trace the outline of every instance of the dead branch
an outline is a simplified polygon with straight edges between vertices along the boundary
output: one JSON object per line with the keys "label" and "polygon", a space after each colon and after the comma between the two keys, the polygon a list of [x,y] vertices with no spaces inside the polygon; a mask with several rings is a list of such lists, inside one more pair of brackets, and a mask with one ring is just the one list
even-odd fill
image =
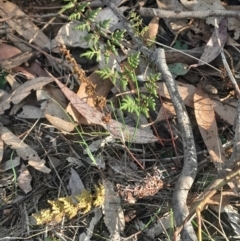
{"label": "dead branch", "polygon": [[[176,112],[178,121],[182,136],[183,141],[184,153],[184,164],[182,172],[175,186],[173,197],[172,205],[176,223],[177,227],[181,225],[187,216],[189,212],[186,203],[188,193],[191,187],[196,176],[197,170],[197,158],[195,146],[194,139],[189,118],[184,104],[180,96],[175,82],[170,72],[166,63],[165,54],[164,50],[159,48],[153,52],[151,60],[155,63],[158,69],[162,73],[162,78],[166,81],[166,85]],[[182,240],[197,240],[195,233],[192,226],[190,222],[185,224],[185,225],[181,233]]]}
{"label": "dead branch", "polygon": [[159,9],[151,8],[140,8],[140,14],[143,16],[149,16],[151,17],[156,16],[162,18],[172,18],[179,19],[188,18],[192,18],[205,19],[209,17],[233,17],[240,18],[240,13],[239,11],[221,10],[214,10],[194,11],[171,11]]}

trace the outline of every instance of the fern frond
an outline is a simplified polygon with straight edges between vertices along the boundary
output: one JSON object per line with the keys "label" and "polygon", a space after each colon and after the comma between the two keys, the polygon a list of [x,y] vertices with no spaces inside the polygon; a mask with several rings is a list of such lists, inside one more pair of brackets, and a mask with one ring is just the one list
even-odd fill
{"label": "fern frond", "polygon": [[65,10],[73,8],[75,5],[73,2],[70,2],[61,8],[64,10]]}
{"label": "fern frond", "polygon": [[96,17],[97,16],[99,12],[102,8],[97,8],[97,9],[89,11],[85,14],[86,19],[88,19],[88,21],[93,22]]}
{"label": "fern frond", "polygon": [[91,3],[89,2],[85,2],[87,3],[82,3],[77,6],[77,10],[81,12],[84,12],[86,7]]}

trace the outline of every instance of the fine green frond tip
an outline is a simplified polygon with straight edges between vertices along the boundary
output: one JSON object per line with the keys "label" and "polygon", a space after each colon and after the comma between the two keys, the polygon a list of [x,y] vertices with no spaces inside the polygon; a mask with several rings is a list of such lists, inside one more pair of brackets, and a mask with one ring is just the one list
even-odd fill
{"label": "fine green frond tip", "polygon": [[97,8],[97,9],[89,11],[85,14],[86,19],[88,19],[88,21],[93,22],[94,20],[97,16],[99,12],[102,8]]}
{"label": "fine green frond tip", "polygon": [[132,69],[136,69],[139,65],[140,61],[140,52],[132,54],[128,57],[128,58],[127,60],[129,65],[130,65]]}
{"label": "fine green frond tip", "polygon": [[70,2],[61,8],[64,10],[65,10],[73,8],[75,5],[73,2]]}
{"label": "fine green frond tip", "polygon": [[89,2],[85,2],[87,3],[82,3],[77,6],[77,10],[81,12],[84,12],[86,7],[91,3]]}

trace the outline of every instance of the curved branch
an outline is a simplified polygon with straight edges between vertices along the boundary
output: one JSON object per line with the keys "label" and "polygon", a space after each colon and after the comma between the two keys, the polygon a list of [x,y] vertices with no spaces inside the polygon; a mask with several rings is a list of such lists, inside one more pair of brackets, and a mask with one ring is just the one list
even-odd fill
{"label": "curved branch", "polygon": [[[186,202],[189,191],[192,185],[197,173],[197,158],[195,146],[194,139],[189,118],[184,104],[180,96],[175,82],[170,72],[166,63],[165,54],[164,50],[159,48],[155,50],[151,56],[151,60],[155,63],[158,69],[162,73],[162,78],[166,81],[166,85],[176,112],[178,121],[182,136],[183,141],[184,153],[184,164],[182,172],[176,184],[175,189],[173,195],[172,205],[177,227],[181,226],[185,219],[188,215],[189,211]],[[197,240],[197,238],[190,221],[184,225],[181,234],[182,240],[187,241]]]}

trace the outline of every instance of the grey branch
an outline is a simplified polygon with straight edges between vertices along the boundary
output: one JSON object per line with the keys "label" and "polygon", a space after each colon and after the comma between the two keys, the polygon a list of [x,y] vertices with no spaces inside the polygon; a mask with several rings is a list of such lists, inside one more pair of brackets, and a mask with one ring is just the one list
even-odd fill
{"label": "grey branch", "polygon": [[[163,80],[166,80],[166,85],[176,112],[178,121],[182,136],[183,141],[184,153],[184,164],[182,172],[176,184],[175,189],[173,195],[172,205],[176,223],[177,227],[181,226],[184,220],[188,215],[189,212],[186,203],[188,193],[192,185],[197,173],[197,158],[194,140],[191,125],[185,106],[181,97],[179,93],[175,82],[170,72],[166,63],[165,54],[164,50],[159,48],[160,49],[155,50],[151,57],[151,61],[155,63],[159,71],[161,72]],[[183,228],[181,234],[182,240],[197,240],[195,233],[191,224],[191,222],[187,222]]]}
{"label": "grey branch", "polygon": [[240,18],[240,13],[239,11],[221,10],[215,10],[195,11],[171,11],[159,9],[149,8],[141,8],[140,10],[140,14],[143,16],[149,16],[154,17],[152,16],[157,16],[161,18],[173,18],[178,19],[189,18],[193,18],[204,19],[208,17],[233,17]]}

